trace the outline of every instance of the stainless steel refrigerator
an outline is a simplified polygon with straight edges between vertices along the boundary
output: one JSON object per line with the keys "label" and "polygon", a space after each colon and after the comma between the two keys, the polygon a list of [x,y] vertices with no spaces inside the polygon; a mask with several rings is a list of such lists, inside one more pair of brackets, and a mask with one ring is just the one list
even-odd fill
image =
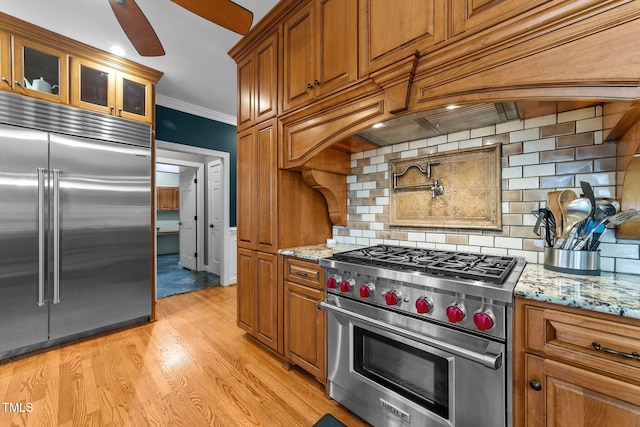
{"label": "stainless steel refrigerator", "polygon": [[111,329],[148,320],[151,312],[151,131],[148,125],[10,94],[0,93],[0,359]]}

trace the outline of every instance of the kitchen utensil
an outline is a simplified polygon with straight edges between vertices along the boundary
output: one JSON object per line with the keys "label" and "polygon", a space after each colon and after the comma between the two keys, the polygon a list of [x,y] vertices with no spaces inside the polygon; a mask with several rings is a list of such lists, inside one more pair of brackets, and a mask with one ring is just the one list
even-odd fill
{"label": "kitchen utensil", "polygon": [[584,197],[585,197],[591,201],[592,207],[589,217],[593,218],[596,211],[596,205],[595,198],[592,186],[587,182],[585,181],[581,181],[580,183]]}
{"label": "kitchen utensil", "polygon": [[573,190],[561,190],[558,196],[558,202],[562,213],[563,229],[563,233],[566,232],[569,227],[565,224],[567,224],[566,210],[569,203],[578,198],[576,194]]}
{"label": "kitchen utensil", "polygon": [[[640,212],[634,209],[630,209],[625,211],[618,213],[610,217],[607,217],[601,220],[589,233],[580,239],[573,249],[580,250],[584,247],[594,234],[601,224],[607,224],[619,225],[633,220],[640,219]],[[589,246],[591,247],[593,245],[593,241]]]}
{"label": "kitchen utensil", "polygon": [[556,248],[565,248],[565,243],[569,243],[568,239],[576,236],[578,232],[578,228],[576,225],[585,220],[588,216],[591,210],[591,202],[585,198],[579,198],[568,203],[565,213],[567,220],[563,233],[554,246]]}
{"label": "kitchen utensil", "polygon": [[556,226],[555,231],[555,236],[560,236],[563,230],[562,213],[559,202],[559,197],[560,191],[551,191],[547,193],[547,209],[549,209],[554,217]]}
{"label": "kitchen utensil", "polygon": [[[640,157],[633,157],[626,168],[622,190],[621,205],[623,210],[636,209],[640,210]],[[640,222],[629,222],[620,226],[616,233],[618,238],[628,238],[637,239],[640,234]]]}
{"label": "kitchen utensil", "polygon": [[544,227],[545,231],[545,235],[544,238],[545,242],[545,246],[552,246],[552,242],[551,237],[552,232],[549,228],[553,228],[553,234],[555,234],[555,220],[552,213],[546,208],[541,208],[536,211],[532,211],[532,213],[537,219],[533,229],[534,234],[542,238],[542,234],[540,228]]}

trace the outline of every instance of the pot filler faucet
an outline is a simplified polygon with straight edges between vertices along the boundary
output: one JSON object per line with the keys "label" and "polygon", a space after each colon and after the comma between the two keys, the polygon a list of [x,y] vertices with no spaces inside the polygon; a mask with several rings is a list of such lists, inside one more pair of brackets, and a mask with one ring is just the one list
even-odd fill
{"label": "pot filler faucet", "polygon": [[416,168],[422,173],[427,175],[427,178],[431,178],[432,166],[439,164],[439,161],[428,161],[426,170],[420,165],[416,163],[412,163],[405,167],[405,169],[400,173],[394,172],[393,176],[394,182],[393,190],[407,188],[428,188],[432,194],[432,199],[434,199],[438,196],[444,194],[444,188],[442,184],[439,180],[435,179],[432,182],[416,184],[398,185],[397,179],[405,175],[409,169]]}

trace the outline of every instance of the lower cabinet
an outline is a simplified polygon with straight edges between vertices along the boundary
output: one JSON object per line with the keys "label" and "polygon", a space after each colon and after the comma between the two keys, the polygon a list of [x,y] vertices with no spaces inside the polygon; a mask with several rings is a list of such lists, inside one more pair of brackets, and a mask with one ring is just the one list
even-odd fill
{"label": "lower cabinet", "polygon": [[288,361],[300,367],[315,376],[321,383],[326,384],[326,341],[325,312],[317,307],[325,297],[324,282],[324,272],[317,262],[309,261],[291,257],[283,257],[284,293],[284,355]]}
{"label": "lower cabinet", "polygon": [[640,426],[640,320],[592,312],[585,310],[516,298],[514,377],[514,426],[549,427]]}
{"label": "lower cabinet", "polygon": [[278,283],[277,266],[278,255],[240,248],[238,248],[237,257],[238,326],[262,343],[277,352],[282,354],[282,307]]}

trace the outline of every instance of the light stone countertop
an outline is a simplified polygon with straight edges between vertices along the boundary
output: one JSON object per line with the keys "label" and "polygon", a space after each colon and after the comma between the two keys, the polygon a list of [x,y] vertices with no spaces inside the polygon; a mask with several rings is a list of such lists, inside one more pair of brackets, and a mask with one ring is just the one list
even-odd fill
{"label": "light stone countertop", "polygon": [[336,244],[334,248],[330,248],[325,244],[314,245],[297,247],[284,249],[280,249],[277,253],[287,256],[293,256],[314,261],[318,261],[322,258],[327,258],[332,256],[333,254],[343,252],[360,248],[365,246],[354,245]]}
{"label": "light stone countertop", "polygon": [[[527,264],[515,288],[515,296],[540,301],[632,318],[640,319],[640,275],[625,274],[602,272],[600,276],[593,276],[575,275],[545,270],[542,264]],[[279,254],[317,261],[323,258],[331,257],[334,253],[338,253],[359,248],[364,246],[338,244],[333,248],[329,248],[324,244],[290,248],[278,250]]]}
{"label": "light stone countertop", "polygon": [[540,301],[632,318],[640,319],[640,275],[624,274],[602,272],[600,276],[587,276],[562,273],[547,270],[540,264],[527,264],[521,276],[515,289],[515,296]]}

